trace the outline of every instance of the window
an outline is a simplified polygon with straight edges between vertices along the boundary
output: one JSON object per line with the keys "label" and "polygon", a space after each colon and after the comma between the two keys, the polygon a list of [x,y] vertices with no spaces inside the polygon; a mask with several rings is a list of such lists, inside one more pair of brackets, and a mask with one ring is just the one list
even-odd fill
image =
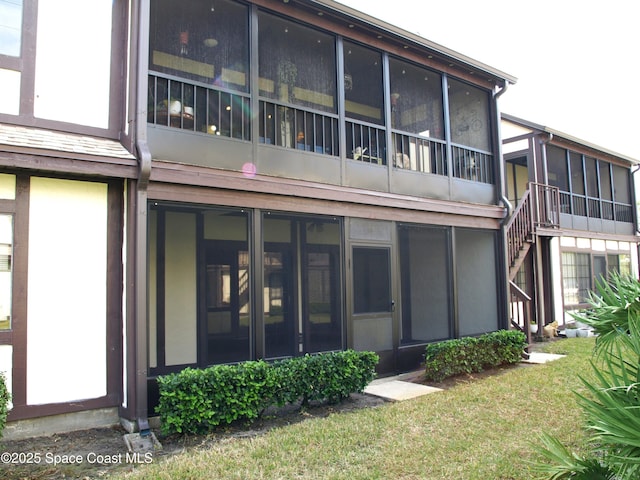
{"label": "window", "polygon": [[185,0],[178,2],[167,0],[157,0],[151,3],[149,68],[154,71],[167,73],[213,85],[247,93],[249,84],[248,9],[242,4],[226,0],[217,0],[213,2],[204,2],[197,0]]}
{"label": "window", "polygon": [[12,308],[12,281],[13,259],[13,219],[12,215],[4,214],[0,214],[0,330],[7,330],[11,328]]}
{"label": "window", "polygon": [[249,250],[248,234],[249,220],[247,211],[228,209],[206,209],[172,205],[152,204],[149,209],[149,363],[151,368],[161,372],[187,365],[207,366],[212,364],[236,362],[251,359],[253,354],[250,321],[251,308]]}
{"label": "window", "polygon": [[600,177],[601,197],[602,199],[611,201],[613,199],[612,195],[611,180],[611,174],[610,170],[611,166],[609,163],[603,161],[599,161],[599,173]]}
{"label": "window", "polygon": [[0,0],[0,85],[2,85],[3,93],[0,97],[0,113],[15,115],[20,114],[20,93],[22,73],[22,64],[17,58],[21,57],[22,43],[23,0]]}
{"label": "window", "polygon": [[632,272],[631,267],[631,256],[627,254],[621,254],[617,255],[618,259],[618,272],[622,275],[627,276],[631,276]]}
{"label": "window", "polygon": [[586,184],[588,212],[589,217],[596,218],[602,218],[602,206],[600,201],[598,169],[597,160],[591,157],[585,157],[584,161],[585,169]]}
{"label": "window", "polygon": [[442,95],[442,79],[440,74],[391,57],[389,63],[390,74],[391,108],[391,119],[393,128],[425,137],[444,139]]}
{"label": "window", "polygon": [[[157,74],[149,75],[148,100],[148,122],[178,128],[192,130],[212,135],[229,137],[247,141],[251,140],[250,123],[251,116],[249,99],[246,94],[249,90],[249,19],[247,7],[235,2],[224,0],[208,3],[195,0],[180,2],[157,0],[151,6],[149,68]],[[187,81],[176,80],[176,76]]]}
{"label": "window", "polygon": [[599,198],[598,172],[597,167],[597,162],[595,158],[589,157],[585,157],[586,176],[587,188],[587,195],[590,197]]}
{"label": "window", "polygon": [[391,128],[407,133],[394,132],[392,136],[393,148],[393,167],[443,175],[447,175],[446,149],[443,141],[445,133],[443,115],[442,78],[440,74],[391,57],[389,61],[390,78]]}
{"label": "window", "polygon": [[[380,165],[386,165],[386,142],[385,131],[375,125],[384,126],[384,113],[383,83],[382,70],[382,57],[380,53],[353,43],[345,42],[343,50],[344,62],[344,84],[346,116],[350,119],[346,123],[346,135],[347,157],[359,161]],[[368,125],[364,122],[374,125]]]}
{"label": "window", "polygon": [[449,79],[449,94],[451,138],[453,143],[485,151],[491,151],[491,145],[489,113],[489,93],[457,80]]}
{"label": "window", "polygon": [[600,191],[602,202],[602,218],[608,220],[613,220],[614,218],[613,198],[612,194],[611,175],[611,166],[609,163],[602,161],[598,161],[600,180]]}
{"label": "window", "polygon": [[260,95],[279,102],[293,104],[327,112],[336,113],[336,72],[335,39],[331,36],[313,29],[261,12],[259,16],[259,73]]}
{"label": "window", "polygon": [[566,150],[552,145],[547,145],[546,150],[546,156],[548,176],[548,181],[550,185],[558,187],[562,191],[569,192],[569,186],[567,165]]}
{"label": "window", "polygon": [[562,257],[563,293],[565,306],[570,305],[577,305],[586,302],[589,292],[592,288],[591,275],[590,254],[585,253],[563,252]]}
{"label": "window", "polygon": [[607,279],[607,255],[593,255],[592,258],[593,267],[594,287],[599,282]]}
{"label": "window", "polygon": [[390,255],[388,248],[356,247],[353,251],[353,277],[354,313],[387,312],[391,311]]}
{"label": "window", "polygon": [[579,154],[574,152],[570,152],[569,155],[571,174],[571,192],[574,194],[585,195],[584,177],[583,170],[582,156]]}
{"label": "window", "polygon": [[570,178],[570,184],[572,203],[572,215],[587,216],[587,204],[585,196],[585,181],[582,158],[582,155],[574,152],[569,152]]}
{"label": "window", "polygon": [[0,0],[0,35],[0,55],[5,55],[15,57],[21,57],[22,18],[22,12],[23,0]]}
{"label": "window", "polygon": [[440,227],[402,226],[399,230],[401,273],[402,311],[402,326],[401,341],[403,345],[408,345],[450,338],[451,304],[449,277],[450,262],[449,247],[449,229]]}
{"label": "window", "polygon": [[458,336],[476,335],[498,329],[498,283],[498,263],[497,247],[498,237],[496,232],[486,230],[466,228],[455,228],[453,246],[456,253],[455,265],[458,324]]}
{"label": "window", "polygon": [[345,108],[347,117],[384,126],[384,112],[382,68],[382,58],[379,52],[348,42],[344,42],[344,74]]}
{"label": "window", "polygon": [[613,172],[614,188],[614,199],[616,203],[630,204],[631,200],[629,184],[629,170],[619,166],[614,165],[612,168]]}
{"label": "window", "polygon": [[614,272],[624,276],[631,276],[631,260],[630,255],[626,254],[608,254],[607,257],[608,269],[607,267],[608,273]]}

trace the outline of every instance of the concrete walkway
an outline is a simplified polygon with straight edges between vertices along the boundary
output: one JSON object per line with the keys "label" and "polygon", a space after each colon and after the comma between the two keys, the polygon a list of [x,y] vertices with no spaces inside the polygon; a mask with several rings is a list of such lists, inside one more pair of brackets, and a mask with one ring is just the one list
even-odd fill
{"label": "concrete walkway", "polygon": [[[390,377],[385,377],[374,380],[365,388],[364,393],[386,399],[392,401],[402,401],[441,391],[442,389],[408,381],[407,380],[420,374],[420,372],[414,372]],[[529,360],[523,360],[522,363],[533,364],[542,364],[565,357],[565,355],[561,355],[537,352],[531,352]]]}
{"label": "concrete walkway", "polygon": [[375,380],[368,385],[363,392],[392,401],[399,401],[406,400],[422,396],[431,393],[441,391],[442,389],[405,381],[398,379],[398,377],[390,377]]}
{"label": "concrete walkway", "polygon": [[548,353],[535,352],[531,352],[529,360],[522,360],[522,363],[537,364],[542,364],[563,358],[567,355],[552,354]]}

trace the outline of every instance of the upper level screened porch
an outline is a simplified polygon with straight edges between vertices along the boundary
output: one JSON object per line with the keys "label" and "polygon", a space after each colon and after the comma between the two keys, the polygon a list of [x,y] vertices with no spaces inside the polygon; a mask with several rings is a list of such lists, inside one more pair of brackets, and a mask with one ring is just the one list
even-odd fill
{"label": "upper level screened porch", "polygon": [[557,193],[554,221],[558,222],[558,227],[565,230],[582,230],[600,234],[636,235],[636,222],[633,172],[635,160],[615,153],[551,129],[505,114],[502,120],[504,143],[506,193],[513,205],[519,204],[534,179]]}
{"label": "upper level screened porch", "polygon": [[[258,152],[248,154],[261,173],[438,198],[451,198],[450,179],[470,181],[480,189],[458,199],[482,203],[495,203],[496,163],[493,152],[493,89],[480,86],[335,35],[230,0],[216,2],[215,11],[197,16],[203,2],[190,0],[178,12],[172,3],[157,1],[151,7],[147,118],[151,152],[159,158],[213,167],[238,169],[248,160],[241,152]],[[249,48],[249,25],[257,31],[257,53]],[[237,166],[227,156],[237,151],[245,161]],[[310,168],[277,166],[289,162],[308,163]],[[175,159],[178,142],[189,146]],[[192,18],[175,26],[176,18]],[[178,130],[191,136],[176,135]],[[171,30],[173,35],[159,34]],[[218,149],[222,155],[211,154]]]}

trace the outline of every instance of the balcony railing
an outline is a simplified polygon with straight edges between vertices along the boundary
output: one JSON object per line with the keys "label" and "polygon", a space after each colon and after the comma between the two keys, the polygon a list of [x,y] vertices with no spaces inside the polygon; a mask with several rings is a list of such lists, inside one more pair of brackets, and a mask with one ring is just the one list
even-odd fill
{"label": "balcony railing", "polygon": [[338,121],[337,116],[295,108],[291,106],[260,100],[259,123],[259,142],[282,147],[308,151],[321,154],[339,156],[338,137]]}
{"label": "balcony railing", "polygon": [[441,141],[399,133],[393,132],[392,137],[394,156],[393,167],[440,175],[448,175],[446,149],[446,144]]}
{"label": "balcony railing", "polygon": [[459,146],[452,146],[453,177],[491,184],[495,183],[494,174],[494,168],[493,155],[490,153]]}
{"label": "balcony railing", "polygon": [[349,120],[345,122],[346,132],[346,146],[347,150],[346,154],[347,158],[377,165],[387,165],[385,130],[375,125]]}
{"label": "balcony railing", "polygon": [[251,123],[250,100],[248,95],[226,92],[195,83],[187,83],[167,75],[155,74],[150,74],[148,78],[148,107],[147,118],[149,123],[199,132],[207,134],[229,137],[247,141],[251,141]]}
{"label": "balcony railing", "polygon": [[[252,141],[251,122],[251,99],[249,94],[228,91],[197,82],[186,82],[179,78],[155,72],[148,75],[148,104],[147,123],[247,141]],[[387,152],[386,139],[386,130],[378,125],[350,120],[345,120],[346,144],[345,158],[382,166],[391,165],[396,168],[445,176],[453,174],[456,178],[491,184],[495,183],[493,154],[457,145],[451,147],[451,162],[447,160],[448,145],[443,141],[400,132],[392,132],[391,158]],[[286,148],[302,150],[325,155],[340,156],[338,115],[301,108],[288,104],[264,100],[259,100],[259,131],[258,142]]]}
{"label": "balcony railing", "polygon": [[633,223],[633,210],[632,205],[624,203],[576,194],[572,194],[568,192],[560,192],[560,213],[572,215],[628,223]]}

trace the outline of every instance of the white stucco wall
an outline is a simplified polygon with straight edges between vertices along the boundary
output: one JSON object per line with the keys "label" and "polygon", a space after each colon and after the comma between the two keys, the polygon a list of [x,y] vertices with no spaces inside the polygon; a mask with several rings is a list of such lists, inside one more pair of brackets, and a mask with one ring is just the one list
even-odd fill
{"label": "white stucco wall", "polygon": [[39,0],[38,7],[34,106],[34,115],[37,117],[102,128],[108,128],[111,56],[112,0]]}
{"label": "white stucco wall", "polygon": [[32,177],[30,186],[29,239],[27,350],[27,404],[44,404],[100,397],[106,395],[107,206],[107,184]]}
{"label": "white stucco wall", "polygon": [[20,99],[21,72],[7,69],[0,69],[0,83],[3,87],[3,94],[0,98],[0,113],[15,115],[19,115]]}
{"label": "white stucco wall", "polygon": [[562,325],[564,320],[563,298],[562,275],[562,269],[560,247],[560,237],[553,237],[550,241],[550,261],[552,285],[552,308],[554,320],[557,320],[560,325]]}
{"label": "white stucco wall", "polygon": [[196,243],[195,214],[172,212],[166,212],[165,261],[165,365],[175,365],[197,363],[197,302]]}
{"label": "white stucco wall", "polygon": [[[0,345],[0,373],[3,373],[5,378],[5,382],[8,390],[11,394],[12,390],[12,365],[13,345]],[[10,403],[8,408],[12,408],[12,403]]]}

